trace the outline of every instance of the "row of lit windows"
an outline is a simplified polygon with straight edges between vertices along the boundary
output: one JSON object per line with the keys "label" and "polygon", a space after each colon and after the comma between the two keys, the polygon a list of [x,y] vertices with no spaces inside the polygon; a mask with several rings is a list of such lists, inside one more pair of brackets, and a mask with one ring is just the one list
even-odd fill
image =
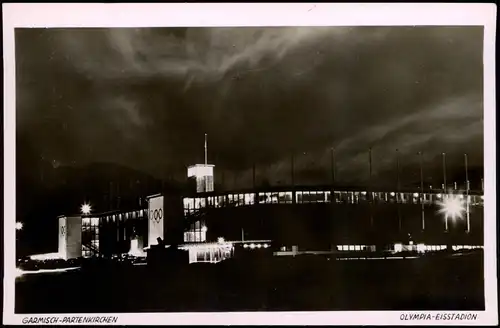
{"label": "row of lit windows", "polygon": [[483,246],[471,245],[453,245],[452,248],[453,250],[457,250],[468,249],[468,250],[473,249],[483,249]]}
{"label": "row of lit windows", "polygon": [[[91,233],[93,237],[94,236],[98,236],[99,234],[99,227],[97,226],[88,226],[84,225],[83,227],[82,225],[82,233]],[[95,239],[99,239],[97,238],[92,238]]]}
{"label": "row of lit windows", "polygon": [[141,210],[136,210],[138,211],[133,211],[129,212],[110,215],[99,217],[83,217],[82,220],[82,224],[84,224],[99,225],[99,222],[101,219],[106,222],[110,222],[121,221],[131,219],[139,219],[144,217],[147,213],[147,211]]}
{"label": "row of lit windows", "polygon": [[340,251],[366,251],[370,250],[371,251],[375,249],[375,246],[369,245],[337,245],[337,250]]}
{"label": "row of lit windows", "polygon": [[431,251],[436,251],[448,249],[446,245],[425,245],[420,246],[419,244],[417,244],[417,249],[420,247],[424,250]]}
{"label": "row of lit windows", "polygon": [[[412,251],[416,250],[418,252],[439,251],[446,250],[448,246],[444,245],[434,245],[418,244],[414,245],[414,244],[410,242],[410,245],[404,245],[400,243],[394,245],[394,251],[397,252],[408,251]],[[452,248],[453,251],[464,249],[474,249],[483,248],[482,246],[464,245],[453,245]]]}
{"label": "row of lit windows", "polygon": [[[244,194],[231,194],[220,196],[211,196],[204,198],[183,198],[185,214],[200,208],[205,208],[207,204],[212,207],[237,206],[253,205],[256,203],[255,194],[250,193]],[[421,203],[428,204],[443,200],[446,196],[438,194],[403,193],[387,192],[371,192],[372,198],[374,202],[384,202],[412,204],[417,204]],[[331,191],[297,191],[295,194],[296,203],[312,203],[331,202]],[[292,203],[292,192],[260,192],[257,196],[257,203],[262,204],[287,204]],[[369,199],[369,193],[365,191],[357,192],[334,191],[334,201],[337,203],[348,203],[355,204]],[[482,204],[483,196],[469,195],[469,204],[472,206]],[[459,195],[458,198],[465,199],[465,195]]]}
{"label": "row of lit windows", "polygon": [[285,204],[292,203],[292,192],[265,192],[267,193],[261,192],[263,193],[259,193],[259,203],[270,203],[274,204],[278,203],[281,204]]}
{"label": "row of lit windows", "polygon": [[86,217],[82,218],[82,225],[85,226],[89,226],[93,227],[95,226],[99,226],[99,218],[97,217]]}
{"label": "row of lit windows", "polygon": [[82,220],[82,257],[89,257],[93,256],[97,254],[99,249],[99,221],[100,221],[98,217],[83,217]]}
{"label": "row of lit windows", "polygon": [[200,229],[196,230],[192,230],[185,232],[184,233],[184,242],[205,242],[206,240],[206,229],[198,230]]}

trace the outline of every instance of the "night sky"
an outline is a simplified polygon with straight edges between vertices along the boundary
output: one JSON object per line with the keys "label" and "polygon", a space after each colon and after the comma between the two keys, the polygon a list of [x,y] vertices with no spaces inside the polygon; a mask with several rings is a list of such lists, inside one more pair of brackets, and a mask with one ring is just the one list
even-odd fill
{"label": "night sky", "polygon": [[288,180],[291,154],[295,154],[295,168],[298,176],[305,181],[310,177],[321,182],[328,177],[331,147],[336,149],[338,179],[352,183],[365,179],[368,173],[368,148],[373,147],[373,176],[385,177],[395,169],[395,149],[399,149],[403,166],[418,163],[417,151],[424,152],[426,181],[440,181],[441,153],[446,151],[449,174],[463,174],[463,153],[468,153],[470,167],[483,169],[483,27],[300,27],[296,28],[215,28],[17,29],[16,34],[17,168],[20,175],[26,170],[35,171],[40,163],[50,163],[54,169],[107,162],[119,164],[160,178],[173,177],[179,180],[185,179],[185,166],[203,162],[204,133],[208,134],[209,162],[216,165],[216,171],[237,172],[242,185],[250,179],[254,162],[260,175],[265,171],[270,181],[284,182]]}

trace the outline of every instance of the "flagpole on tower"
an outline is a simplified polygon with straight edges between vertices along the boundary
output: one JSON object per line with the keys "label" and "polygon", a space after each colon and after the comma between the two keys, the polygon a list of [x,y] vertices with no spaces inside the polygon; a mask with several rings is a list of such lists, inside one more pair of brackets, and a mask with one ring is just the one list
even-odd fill
{"label": "flagpole on tower", "polygon": [[[207,154],[207,135],[205,132],[205,141],[204,145],[205,157],[205,170],[207,170],[208,163]],[[208,189],[208,185],[207,187],[208,180],[206,176],[205,179],[205,193]]]}
{"label": "flagpole on tower", "polygon": [[205,165],[209,164],[208,163],[207,158],[207,135],[205,132],[205,142],[204,146],[205,154]]}

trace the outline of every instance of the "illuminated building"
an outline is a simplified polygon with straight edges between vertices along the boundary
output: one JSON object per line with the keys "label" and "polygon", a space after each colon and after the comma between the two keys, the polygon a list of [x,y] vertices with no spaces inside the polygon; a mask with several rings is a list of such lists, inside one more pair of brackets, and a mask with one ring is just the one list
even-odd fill
{"label": "illuminated building", "polygon": [[[277,227],[282,224],[295,225],[291,221],[290,213],[300,217],[299,212],[308,213],[307,222],[319,221],[322,214],[327,220],[332,203],[339,206],[334,220],[342,220],[340,212],[344,206],[349,209],[348,224],[340,230],[327,241],[339,251],[365,251],[373,241],[361,236],[353,237],[348,233],[349,229],[359,229],[360,225],[356,220],[363,215],[362,210],[369,201],[382,207],[393,206],[390,204],[404,204],[408,211],[415,209],[415,216],[418,220],[420,204],[426,205],[428,223],[425,228],[430,232],[430,239],[418,239],[413,248],[422,251],[425,245],[440,245],[445,243],[440,234],[444,229],[444,221],[438,207],[448,198],[439,191],[427,192],[416,198],[414,190],[396,192],[392,191],[334,190],[320,187],[298,188],[292,190],[281,187],[264,190],[243,190],[239,192],[221,192],[195,193],[180,195],[157,194],[148,197],[147,207],[133,210],[59,217],[59,249],[56,257],[67,259],[80,257],[107,256],[118,254],[145,255],[143,248],[157,244],[157,238],[164,240],[167,244],[186,245],[205,245],[221,236],[228,240],[243,240],[241,233],[241,215],[249,215],[269,226]],[[475,217],[472,221],[474,225],[472,232],[481,231],[482,224],[483,198],[482,194],[469,192],[467,197],[457,194],[454,199],[469,202],[471,214]],[[297,244],[306,249],[330,249],[330,246],[308,246],[297,240],[295,235],[291,236],[288,242],[278,240],[285,229],[276,230],[276,234],[270,235],[258,226],[250,236],[259,239],[273,240],[277,247]],[[469,242],[463,228],[457,226],[465,223],[458,217],[450,223],[450,229],[458,233],[463,232],[463,239],[453,241],[457,245],[482,245],[482,237],[478,234]],[[210,262],[227,256],[210,249],[201,247],[191,251],[190,260],[203,258]],[[377,234],[390,243],[407,243],[403,240],[390,239],[392,235],[381,229]],[[245,243],[241,248],[258,250],[257,244]],[[214,218],[224,217],[224,223],[214,226],[212,220]],[[388,221],[391,217],[383,216],[382,219]],[[296,229],[293,234],[301,234]],[[319,214],[313,215],[311,209]]]}
{"label": "illuminated building", "polygon": [[[192,166],[188,167],[187,175],[189,180],[195,181],[196,187],[196,192],[199,193],[214,192],[214,165],[204,164],[197,164]],[[193,223],[188,231],[184,233],[184,242],[206,242],[206,235],[207,227],[202,221],[198,221]],[[204,200],[199,200],[199,202],[204,202]]]}
{"label": "illuminated building", "polygon": [[215,165],[205,164],[197,164],[188,167],[188,179],[195,181],[196,188],[196,192],[200,193],[207,192],[214,192],[214,169]]}

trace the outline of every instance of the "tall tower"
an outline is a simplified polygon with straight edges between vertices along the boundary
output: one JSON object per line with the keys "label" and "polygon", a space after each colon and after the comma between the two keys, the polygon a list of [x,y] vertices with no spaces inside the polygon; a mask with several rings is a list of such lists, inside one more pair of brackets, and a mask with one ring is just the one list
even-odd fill
{"label": "tall tower", "polygon": [[207,150],[207,134],[205,134],[205,143],[204,147],[205,153],[205,164],[198,164],[192,165],[188,167],[188,179],[196,179],[196,192],[202,193],[203,192],[214,192],[214,169],[215,165],[209,165],[207,155],[208,151]]}
{"label": "tall tower", "polygon": [[196,192],[200,193],[205,192],[214,192],[214,169],[215,165],[201,164],[196,164],[188,167],[188,178],[196,180]]}
{"label": "tall tower", "polygon": [[[205,155],[205,164],[196,164],[188,167],[188,171],[187,174],[189,179],[195,180],[196,188],[196,193],[210,192],[214,192],[214,165],[209,165],[207,157],[207,134],[205,134],[205,143],[204,147]],[[190,229],[184,233],[184,242],[206,242],[206,234],[207,228],[205,224],[202,219],[190,225]]]}

